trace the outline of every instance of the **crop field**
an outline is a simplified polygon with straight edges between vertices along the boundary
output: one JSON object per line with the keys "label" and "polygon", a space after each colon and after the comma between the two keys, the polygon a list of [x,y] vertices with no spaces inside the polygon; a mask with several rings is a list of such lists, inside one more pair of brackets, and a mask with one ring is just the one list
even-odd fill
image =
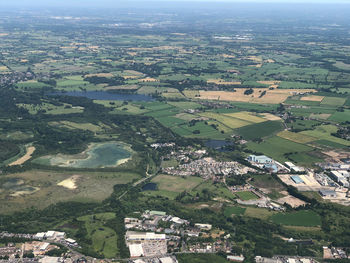
{"label": "crop field", "polygon": [[156,196],[158,195],[167,197],[171,199],[173,199],[180,193],[184,191],[189,191],[191,190],[203,182],[203,179],[196,177],[188,177],[184,178],[177,176],[164,175],[160,175],[156,177],[150,182],[158,184],[157,185],[157,190],[153,191],[148,191],[142,192],[146,195]]}
{"label": "crop field", "polygon": [[337,106],[341,106],[345,103],[346,99],[347,98],[331,97],[326,97],[322,100],[321,105],[324,105]]}
{"label": "crop field", "polygon": [[244,201],[251,200],[259,199],[258,198],[258,196],[253,193],[249,191],[243,191],[241,192],[235,192],[235,195],[240,199]]}
{"label": "crop field", "polygon": [[316,90],[310,89],[305,90],[303,89],[278,89],[270,90],[267,88],[257,88],[259,89],[254,88],[253,93],[249,95],[245,95],[246,89],[238,89],[234,92],[220,91],[199,91],[199,96],[195,93],[190,93],[184,94],[190,98],[205,100],[227,101],[238,102],[260,103],[275,104],[282,103],[290,96],[298,93],[309,92],[309,93],[316,92]]}
{"label": "crop field", "polygon": [[226,114],[221,114],[209,112],[199,113],[200,116],[209,118],[215,120],[232,129],[240,128],[241,127],[251,124],[250,122],[246,121],[236,118],[231,117]]}
{"label": "crop field", "polygon": [[346,109],[344,111],[340,112],[336,112],[328,118],[328,120],[335,121],[340,123],[345,122],[350,120],[350,110]]}
{"label": "crop field", "polygon": [[78,220],[84,222],[87,232],[87,236],[92,242],[91,248],[96,252],[102,254],[107,258],[115,257],[118,253],[117,240],[118,236],[114,230],[106,226],[106,223],[110,220],[115,218],[115,213],[99,213],[96,214],[79,217]]}
{"label": "crop field", "polygon": [[[298,153],[298,154],[312,151],[312,147],[297,143],[275,136],[264,140],[262,143],[249,142],[247,145],[249,149],[257,152],[266,154],[268,156],[281,162],[289,161],[284,154],[293,153]],[[309,159],[302,160],[307,163],[314,161],[313,159]]]}
{"label": "crop field", "polygon": [[321,125],[319,126],[318,126],[313,130],[302,131],[301,134],[317,138],[320,140],[325,140],[329,141],[346,146],[350,146],[350,142],[345,140],[331,135],[331,133],[335,133],[337,131],[337,127],[332,125]]}
{"label": "crop field", "polygon": [[280,132],[276,135],[278,136],[285,139],[298,143],[305,144],[314,141],[318,140],[318,138],[313,137],[306,135],[304,135],[300,133],[296,133],[285,130],[285,131]]}
{"label": "crop field", "polygon": [[224,114],[227,116],[239,119],[253,123],[259,123],[264,122],[267,120],[260,117],[256,116],[249,112],[238,112],[234,113],[230,113]]}
{"label": "crop field", "polygon": [[312,95],[308,96],[304,96],[299,99],[302,101],[312,101],[321,102],[325,97],[323,96]]}
{"label": "crop field", "polygon": [[276,133],[282,129],[282,123],[279,121],[266,121],[268,122],[258,123],[254,124],[236,129],[235,131],[245,139],[249,140],[261,138],[268,136],[270,136]]}
{"label": "crop field", "polygon": [[273,222],[278,224],[294,226],[311,227],[320,226],[321,224],[321,216],[314,212],[309,210],[310,211],[301,211],[285,213],[279,213],[274,215],[270,218]]}

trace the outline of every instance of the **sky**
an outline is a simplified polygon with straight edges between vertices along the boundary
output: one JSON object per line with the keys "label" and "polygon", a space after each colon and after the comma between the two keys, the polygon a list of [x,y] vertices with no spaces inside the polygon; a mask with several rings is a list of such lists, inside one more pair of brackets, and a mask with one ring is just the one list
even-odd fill
{"label": "sky", "polygon": [[53,6],[68,7],[77,7],[75,6],[84,7],[116,7],[121,6],[138,4],[142,7],[142,4],[149,5],[151,1],[154,3],[156,2],[164,4],[176,4],[177,2],[182,4],[187,2],[196,3],[202,2],[213,3],[241,3],[300,3],[298,4],[307,3],[319,4],[336,3],[345,3],[350,4],[350,0],[0,0],[0,6],[16,6],[29,7],[31,6],[36,7],[40,6],[45,7]]}

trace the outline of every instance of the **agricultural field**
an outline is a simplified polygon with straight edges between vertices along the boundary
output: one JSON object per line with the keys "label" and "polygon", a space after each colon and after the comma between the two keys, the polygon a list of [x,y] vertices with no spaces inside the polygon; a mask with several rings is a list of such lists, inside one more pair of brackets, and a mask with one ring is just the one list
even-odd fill
{"label": "agricultural field", "polygon": [[346,146],[350,146],[350,142],[345,140],[331,135],[331,133],[335,133],[337,131],[337,127],[332,125],[319,125],[321,126],[317,126],[314,130],[309,130],[300,132],[300,134],[310,136],[316,138],[317,138],[320,140],[324,140],[332,142]]}
{"label": "agricultural field", "polygon": [[293,89],[275,89],[271,90],[267,88],[258,89],[254,88],[251,94],[244,94],[248,91],[245,89],[236,89],[235,92],[219,91],[200,91],[196,94],[190,93],[184,94],[188,97],[193,99],[208,100],[222,101],[239,102],[243,102],[267,104],[278,104],[283,102],[290,96],[297,93],[316,92],[316,90],[312,89],[297,89],[299,90]]}
{"label": "agricultural field", "polygon": [[[265,140],[261,143],[251,142],[247,144],[248,149],[252,150],[256,152],[263,153],[272,158],[281,162],[290,161],[294,161],[298,163],[305,164],[312,164],[320,160],[308,154],[314,149],[312,147],[298,143],[293,142],[282,138],[277,136],[275,136]],[[303,154],[301,159],[293,159],[293,156]],[[288,160],[287,156],[290,158]]]}
{"label": "agricultural field", "polygon": [[312,142],[318,140],[318,138],[305,135],[298,133],[296,133],[285,130],[285,131],[280,132],[276,135],[278,136],[285,139],[290,140],[290,141],[302,144],[306,144],[310,142]]}
{"label": "agricultural field", "polygon": [[257,139],[262,138],[273,135],[282,130],[282,123],[279,121],[268,121],[266,122],[258,123],[236,129],[235,132],[243,137],[244,139],[249,140]]}

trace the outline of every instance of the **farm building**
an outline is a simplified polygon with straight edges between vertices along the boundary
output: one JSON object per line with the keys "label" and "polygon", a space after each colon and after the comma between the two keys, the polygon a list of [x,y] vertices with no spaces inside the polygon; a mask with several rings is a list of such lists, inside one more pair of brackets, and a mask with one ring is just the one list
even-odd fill
{"label": "farm building", "polygon": [[336,192],[332,190],[326,190],[323,189],[319,190],[320,195],[323,197],[336,197]]}
{"label": "farm building", "polygon": [[251,155],[248,157],[248,161],[261,164],[265,164],[272,163],[273,161],[272,159],[264,155],[257,156],[255,155]]}
{"label": "farm building", "polygon": [[235,262],[243,262],[245,258],[242,256],[237,256],[229,255],[228,257],[227,255],[227,260]]}
{"label": "farm building", "polygon": [[291,162],[285,162],[285,165],[290,169],[293,171],[299,173],[297,172],[301,172],[305,171],[304,168],[296,166],[296,165]]}
{"label": "farm building", "polygon": [[339,171],[331,171],[331,177],[337,182],[341,185],[345,187],[349,187],[349,182],[347,178]]}
{"label": "farm building", "polygon": [[276,164],[272,163],[268,163],[264,165],[264,169],[266,169],[270,171],[271,172],[276,173],[278,172],[278,168]]}
{"label": "farm building", "polygon": [[295,175],[296,176],[291,176],[291,178],[294,182],[295,183],[297,184],[304,183],[304,182],[299,176]]}

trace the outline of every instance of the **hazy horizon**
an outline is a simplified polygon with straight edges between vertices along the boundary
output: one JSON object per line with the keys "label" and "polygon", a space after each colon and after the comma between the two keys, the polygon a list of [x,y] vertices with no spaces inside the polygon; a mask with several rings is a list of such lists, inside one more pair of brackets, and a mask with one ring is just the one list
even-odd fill
{"label": "hazy horizon", "polygon": [[36,7],[41,6],[46,7],[55,6],[68,7],[72,6],[89,7],[106,7],[107,4],[110,7],[126,6],[136,4],[148,4],[159,4],[164,5],[171,4],[173,5],[178,3],[182,4],[186,3],[190,4],[193,3],[224,4],[238,4],[236,3],[242,4],[246,3],[253,4],[316,4],[350,4],[350,1],[346,0],[279,0],[189,0],[154,0],[150,1],[144,0],[123,0],[119,1],[109,0],[66,0],[52,0],[48,2],[47,0],[15,0],[11,1],[0,1],[0,6],[11,6]]}

